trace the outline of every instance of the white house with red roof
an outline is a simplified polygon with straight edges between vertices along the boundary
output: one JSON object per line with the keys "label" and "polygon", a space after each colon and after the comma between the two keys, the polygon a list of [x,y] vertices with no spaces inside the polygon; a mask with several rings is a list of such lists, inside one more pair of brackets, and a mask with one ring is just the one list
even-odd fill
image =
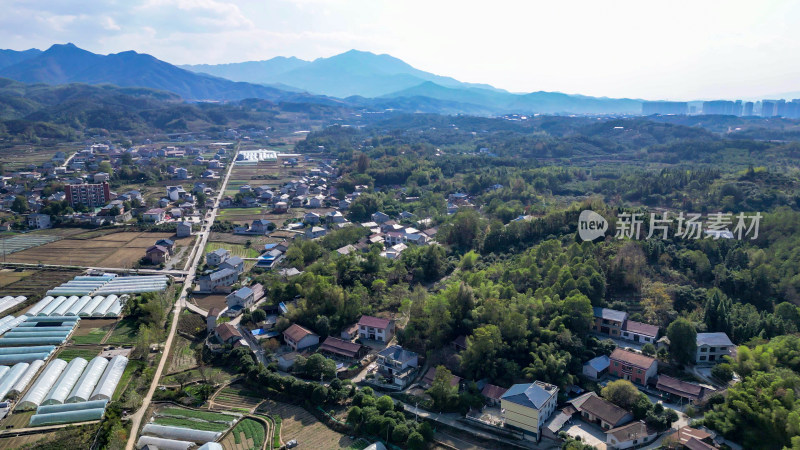
{"label": "white house with red roof", "polygon": [[358,332],[361,339],[377,340],[383,342],[389,342],[394,335],[395,325],[393,320],[363,315],[358,322]]}

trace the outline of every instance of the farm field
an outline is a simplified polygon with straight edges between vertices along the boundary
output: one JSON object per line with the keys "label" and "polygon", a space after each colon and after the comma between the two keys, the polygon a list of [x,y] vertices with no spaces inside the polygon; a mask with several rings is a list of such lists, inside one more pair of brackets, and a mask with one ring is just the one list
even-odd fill
{"label": "farm field", "polygon": [[[76,270],[72,270],[42,269],[40,270],[26,270],[26,276],[14,281],[13,271],[7,271],[0,272],[0,280],[6,280],[11,282],[0,287],[0,292],[2,295],[25,296],[29,299],[17,308],[17,312],[23,312],[44,297],[46,291],[71,279],[83,272]],[[15,310],[11,310],[7,313],[16,314]]]}
{"label": "farm field", "polygon": [[84,319],[80,321],[78,329],[72,334],[71,341],[75,344],[101,344],[104,338],[107,334],[118,321],[118,319]]}
{"label": "farm field", "polygon": [[76,235],[17,252],[7,256],[6,261],[35,264],[39,263],[101,267],[115,267],[126,268],[133,267],[144,255],[145,250],[159,239],[166,238],[175,240],[177,248],[190,245],[193,237],[175,239],[174,233],[164,232],[124,232],[119,232],[94,236],[88,233]]}
{"label": "farm field", "polygon": [[257,450],[261,449],[263,444],[266,439],[266,431],[264,425],[256,420],[247,418],[242,420],[222,439],[221,444],[225,450]]}
{"label": "farm field", "polygon": [[135,323],[127,319],[122,319],[116,326],[106,341],[107,344],[117,345],[132,344],[136,342],[138,331]]}
{"label": "farm field", "polygon": [[269,415],[279,415],[281,419],[281,439],[284,443],[295,438],[298,442],[297,449],[323,449],[348,448],[355,443],[347,436],[332,430],[319,421],[302,407],[268,400],[258,408],[259,412],[263,412]]}
{"label": "farm field", "polygon": [[75,152],[75,148],[64,146],[42,147],[36,147],[28,145],[19,145],[0,150],[0,160],[2,160],[6,170],[11,171],[23,170],[30,165],[40,165],[52,159],[54,155],[60,151],[64,153],[67,159],[70,154]]}
{"label": "farm field", "polygon": [[209,295],[192,295],[190,299],[195,304],[199,307],[207,311],[209,311],[215,307],[223,309],[226,305],[225,295],[211,294]]}
{"label": "farm field", "polygon": [[167,366],[166,374],[172,374],[197,367],[197,361],[195,355],[196,349],[192,341],[189,340],[180,335],[176,335],[174,338],[173,344],[170,351],[168,367]]}
{"label": "farm field", "polygon": [[3,288],[8,285],[18,281],[37,272],[36,270],[28,270],[0,269],[0,293],[4,292]]}
{"label": "farm field", "polygon": [[67,346],[58,353],[57,357],[67,362],[79,357],[87,360],[88,361],[99,355],[102,350],[103,346],[82,346],[78,347],[74,346]]}
{"label": "farm field", "polygon": [[243,244],[234,244],[226,242],[207,242],[204,253],[208,253],[218,249],[225,249],[230,250],[232,256],[238,256],[242,258],[257,258],[260,254],[258,250],[259,248],[263,249],[263,247],[257,247],[252,245],[248,248]]}
{"label": "farm field", "polygon": [[235,383],[234,385],[228,386],[222,389],[213,400],[215,404],[231,408],[252,409],[259,405],[264,400],[256,395],[256,394],[249,391],[242,386]]}

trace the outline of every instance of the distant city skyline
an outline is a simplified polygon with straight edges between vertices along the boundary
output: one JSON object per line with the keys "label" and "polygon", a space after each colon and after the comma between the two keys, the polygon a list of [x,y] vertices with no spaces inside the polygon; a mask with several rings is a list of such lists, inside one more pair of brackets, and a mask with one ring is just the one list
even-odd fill
{"label": "distant city skyline", "polygon": [[678,1],[666,3],[634,1],[498,2],[408,1],[257,0],[150,0],[53,3],[43,0],[2,0],[4,13],[0,19],[0,46],[17,50],[70,42],[93,52],[110,53],[133,50],[176,64],[212,64],[269,59],[276,56],[294,56],[307,60],[334,55],[352,49],[390,54],[419,69],[469,82],[485,83],[513,92],[551,91],[605,97],[657,100],[748,100],[800,98],[800,61],[792,55],[800,54],[800,1]]}

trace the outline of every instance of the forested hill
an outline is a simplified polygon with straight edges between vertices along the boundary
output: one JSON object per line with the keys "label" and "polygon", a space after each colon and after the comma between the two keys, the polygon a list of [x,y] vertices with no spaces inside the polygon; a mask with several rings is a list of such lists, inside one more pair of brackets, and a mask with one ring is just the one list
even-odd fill
{"label": "forested hill", "polygon": [[38,142],[42,139],[75,139],[85,134],[120,133],[130,135],[157,132],[167,133],[210,130],[255,123],[259,126],[289,126],[292,120],[276,118],[285,110],[302,119],[321,120],[341,115],[342,107],[311,103],[274,103],[267,100],[252,99],[231,103],[186,103],[175,93],[144,88],[104,85],[70,84],[53,86],[42,84],[26,84],[0,77],[0,136],[6,145],[24,142]]}

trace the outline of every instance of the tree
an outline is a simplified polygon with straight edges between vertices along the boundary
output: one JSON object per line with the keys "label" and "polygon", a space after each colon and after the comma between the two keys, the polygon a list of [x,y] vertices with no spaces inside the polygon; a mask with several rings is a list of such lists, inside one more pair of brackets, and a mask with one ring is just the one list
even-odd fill
{"label": "tree", "polygon": [[357,406],[353,406],[348,412],[347,418],[347,422],[356,425],[360,424],[362,419],[362,412],[361,408]]}
{"label": "tree", "polygon": [[630,381],[624,380],[618,380],[608,383],[601,391],[601,395],[607,400],[627,410],[633,406],[642,395],[639,391]]}
{"label": "tree", "polygon": [[494,378],[497,376],[498,362],[497,356],[505,346],[499,328],[495,325],[488,325],[476,328],[472,336],[466,337],[467,349],[461,353],[461,363],[462,369],[474,379],[480,379],[485,377]]}
{"label": "tree", "polygon": [[694,325],[686,319],[682,318],[678,318],[670,324],[667,330],[667,336],[670,341],[670,353],[676,361],[682,364],[686,364],[694,361],[696,350],[696,340],[697,334]]}
{"label": "tree", "polygon": [[646,343],[642,348],[642,353],[648,356],[652,356],[656,354],[656,350],[655,346],[651,343]]}
{"label": "tree", "polygon": [[406,444],[410,450],[422,450],[426,447],[425,440],[421,434],[415,431],[411,433],[408,437]]}
{"label": "tree", "polygon": [[376,402],[376,406],[379,412],[383,414],[393,409],[394,405],[392,398],[387,395],[384,395],[378,398]]}
{"label": "tree", "polygon": [[675,314],[673,307],[673,301],[671,295],[667,292],[666,285],[660,282],[656,282],[647,286],[644,297],[640,303],[644,309],[644,317],[650,323],[662,326],[669,322],[670,315]]}
{"label": "tree", "polygon": [[409,430],[408,426],[402,423],[395,427],[391,434],[392,441],[396,443],[401,443],[405,442],[409,436]]}
{"label": "tree", "polygon": [[714,366],[711,371],[711,375],[715,378],[723,382],[727,383],[731,381],[733,377],[733,370],[731,365],[727,363],[721,363]]}
{"label": "tree", "polygon": [[23,196],[16,196],[11,206],[11,210],[17,213],[22,214],[28,211],[28,203],[27,199]]}
{"label": "tree", "polygon": [[258,323],[265,321],[267,316],[265,311],[263,309],[257,308],[251,314],[253,322]]}
{"label": "tree", "polygon": [[453,403],[457,395],[457,386],[451,386],[452,373],[445,366],[441,365],[436,368],[435,376],[430,389],[426,391],[430,395],[434,402],[434,408],[438,410],[443,410],[449,408]]}
{"label": "tree", "polygon": [[570,329],[577,333],[582,334],[588,331],[593,320],[593,311],[590,299],[581,293],[576,295],[572,295],[566,298],[564,304],[564,312],[568,315],[569,319]]}

